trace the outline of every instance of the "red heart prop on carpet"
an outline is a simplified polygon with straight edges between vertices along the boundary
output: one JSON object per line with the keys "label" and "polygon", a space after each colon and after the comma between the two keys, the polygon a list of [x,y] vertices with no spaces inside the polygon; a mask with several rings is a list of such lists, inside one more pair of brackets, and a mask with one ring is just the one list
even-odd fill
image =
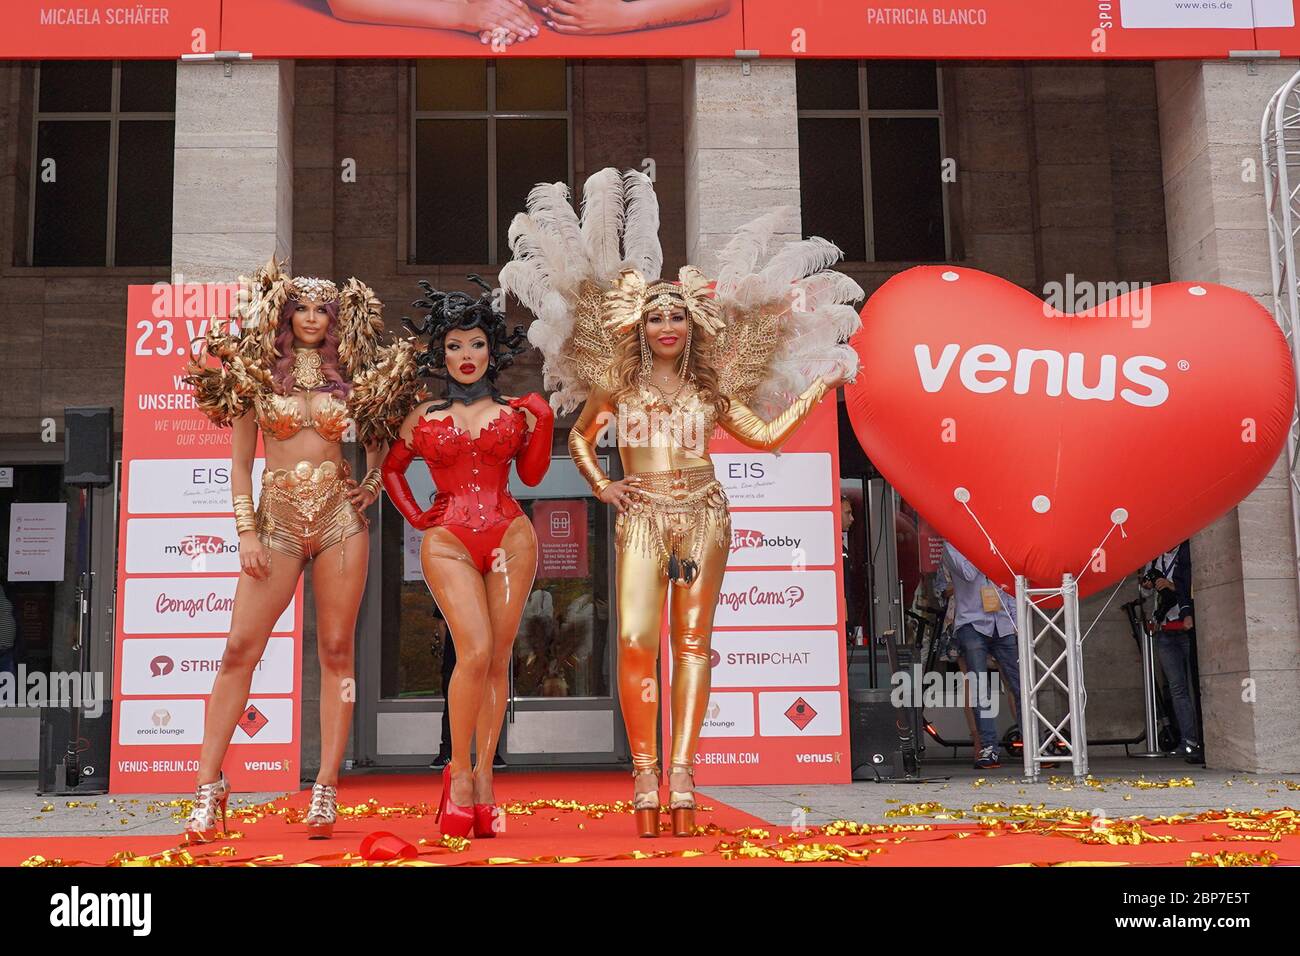
{"label": "red heart prop on carpet", "polygon": [[362,840],[359,849],[360,856],[367,861],[384,861],[398,859],[416,859],[419,854],[418,848],[409,842],[388,831],[377,831],[366,835]]}
{"label": "red heart prop on carpet", "polygon": [[[1295,397],[1290,347],[1270,314],[1245,293],[1210,283],[1174,283],[1135,290],[1076,314],[1061,313],[1018,286],[978,270],[941,266],[914,268],[888,279],[862,309],[862,327],[851,341],[863,364],[856,382],[846,386],[846,403],[856,436],[874,465],[935,529],[995,581],[1011,587],[1015,570],[1037,586],[1059,586],[1066,571],[1078,577],[1081,596],[1113,583],[1222,515],[1253,490],[1274,465],[1285,443]],[[969,510],[955,495],[966,489]]]}

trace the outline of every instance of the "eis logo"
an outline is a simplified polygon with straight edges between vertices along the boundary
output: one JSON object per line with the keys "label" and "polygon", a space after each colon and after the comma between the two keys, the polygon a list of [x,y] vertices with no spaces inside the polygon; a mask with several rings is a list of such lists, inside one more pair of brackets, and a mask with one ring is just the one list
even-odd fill
{"label": "eis logo", "polygon": [[230,469],[226,466],[218,466],[216,467],[196,467],[191,469],[191,475],[190,479],[192,487],[203,488],[214,486],[223,487],[229,485],[230,475]]}
{"label": "eis logo", "polygon": [[1008,388],[1016,395],[1026,395],[1032,390],[1044,390],[1049,397],[1058,397],[1064,392],[1076,400],[1114,401],[1117,397],[1130,404],[1141,407],[1159,407],[1169,398],[1169,386],[1157,373],[1168,367],[1162,359],[1138,354],[1127,358],[1121,364],[1117,356],[1106,354],[1091,362],[1082,352],[1062,353],[1052,349],[1018,349],[1013,356],[1006,348],[991,344],[977,344],[963,351],[959,344],[949,343],[934,357],[929,344],[916,344],[914,354],[922,387],[928,393],[940,392],[956,368],[956,380],[964,389],[977,394],[992,394]]}
{"label": "eis logo", "polygon": [[552,511],[549,518],[549,532],[551,537],[555,539],[566,539],[572,536],[571,514],[567,511]]}

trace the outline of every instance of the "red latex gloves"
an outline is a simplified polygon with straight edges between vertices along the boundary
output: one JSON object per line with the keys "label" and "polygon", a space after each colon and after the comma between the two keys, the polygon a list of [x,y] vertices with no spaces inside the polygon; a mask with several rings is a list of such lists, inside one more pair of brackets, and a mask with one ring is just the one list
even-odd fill
{"label": "red latex gloves", "polygon": [[414,457],[414,451],[407,442],[399,438],[390,448],[381,467],[383,485],[393,503],[411,525],[418,530],[426,530],[430,525],[429,511],[422,510],[414,496],[405,475],[410,463]]}
{"label": "red latex gloves", "polygon": [[527,410],[535,417],[534,428],[525,440],[525,445],[516,457],[517,472],[521,480],[529,486],[535,486],[541,482],[550,465],[554,422],[554,413],[546,399],[538,393],[531,393],[508,401],[512,408]]}

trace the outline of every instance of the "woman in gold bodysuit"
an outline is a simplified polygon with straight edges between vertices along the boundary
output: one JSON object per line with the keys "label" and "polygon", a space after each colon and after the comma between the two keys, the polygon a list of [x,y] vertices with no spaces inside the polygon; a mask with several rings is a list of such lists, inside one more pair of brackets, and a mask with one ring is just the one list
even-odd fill
{"label": "woman in gold bodysuit", "polygon": [[[307,563],[312,562],[320,668],[321,760],[306,823],[311,838],[329,838],[337,816],[337,779],[351,723],[355,623],[366,579],[368,552],[366,509],[380,496],[379,464],[386,449],[380,442],[367,442],[367,475],[359,485],[352,477],[341,446],[352,420],[348,402],[353,380],[375,362],[382,325],[378,298],[354,278],[341,293],[331,280],[283,276],[273,262],[254,278],[252,306],[240,316],[243,332],[235,338],[214,320],[203,354],[191,360],[186,380],[195,387],[197,404],[216,424],[233,426],[231,484],[241,566],[228,639],[207,705],[194,808],[184,828],[189,839],[205,841],[224,820],[230,787],[221,768],[236,725],[247,704],[253,673],[265,650],[274,623],[288,606]],[[257,509],[253,504],[253,468],[260,430],[266,462]],[[372,430],[358,421],[358,432],[365,441]],[[220,367],[210,366],[207,356],[219,359]]]}
{"label": "woman in gold bodysuit", "polygon": [[[635,270],[624,270],[603,303],[603,327],[613,339],[613,387],[593,388],[569,437],[570,454],[599,499],[616,509],[618,656],[619,696],[632,755],[638,828],[642,836],[657,836],[659,816],[657,722],[657,665],[664,600],[671,594],[669,622],[672,653],[670,801],[675,835],[692,835],[695,809],[693,765],[701,726],[710,695],[710,636],[731,540],[729,508],[707,450],[715,424],[751,448],[777,449],[795,430],[825,393],[845,381],[841,373],[818,378],[788,407],[771,421],[765,421],[738,399],[720,392],[717,373],[705,356],[710,339],[724,327],[705,277],[689,266],[680,271],[681,281],[647,284]],[[625,477],[614,482],[600,469],[594,450],[597,437],[611,418],[618,424],[617,443]]]}

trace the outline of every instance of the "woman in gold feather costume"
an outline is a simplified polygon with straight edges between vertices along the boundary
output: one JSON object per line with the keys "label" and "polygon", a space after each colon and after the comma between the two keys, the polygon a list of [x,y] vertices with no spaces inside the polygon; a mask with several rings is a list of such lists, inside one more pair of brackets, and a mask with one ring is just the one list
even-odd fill
{"label": "woman in gold feather costume", "polygon": [[[528,334],[543,352],[546,376],[561,410],[582,401],[582,410],[568,437],[571,456],[599,499],[616,509],[618,668],[619,697],[632,755],[637,829],[643,837],[659,833],[658,654],[665,601],[673,659],[669,801],[674,835],[694,834],[696,748],[710,692],[710,648],[713,620],[731,541],[730,510],[707,449],[716,425],[753,449],[774,450],[790,437],[819,401],[856,371],[856,357],[843,343],[856,325],[857,314],[846,304],[862,294],[852,279],[825,270],[840,252],[824,240],[804,240],[767,257],[765,248],[783,212],[773,213],[743,228],[722,253],[723,268],[715,284],[690,265],[680,270],[677,281],[656,281],[662,264],[653,189],[642,174],[603,170],[587,181],[581,218],[572,211],[562,184],[537,186],[510,230],[515,260],[503,269],[500,281],[538,315]],[[599,466],[595,447],[612,427],[624,477],[611,480]],[[750,403],[776,413],[764,418]]]}
{"label": "woman in gold feather costume", "polygon": [[[330,837],[337,814],[337,779],[351,723],[355,623],[365,584],[369,549],[365,511],[380,495],[379,463],[385,450],[382,423],[351,408],[352,381],[370,372],[383,355],[381,303],[370,289],[353,278],[341,291],[331,280],[284,275],[273,261],[248,280],[241,280],[238,336],[214,318],[201,349],[188,363],[186,381],[194,387],[198,406],[215,424],[232,427],[231,487],[241,566],[227,644],[207,705],[194,808],[184,827],[188,840],[207,840],[224,820],[230,788],[221,765],[247,701],[253,675],[276,621],[286,609],[308,563],[312,563],[321,677],[321,760],[306,823],[311,838]],[[368,475],[359,483],[352,479],[341,445],[354,422],[367,451]],[[266,463],[258,506],[253,505],[253,469],[260,431]]]}

